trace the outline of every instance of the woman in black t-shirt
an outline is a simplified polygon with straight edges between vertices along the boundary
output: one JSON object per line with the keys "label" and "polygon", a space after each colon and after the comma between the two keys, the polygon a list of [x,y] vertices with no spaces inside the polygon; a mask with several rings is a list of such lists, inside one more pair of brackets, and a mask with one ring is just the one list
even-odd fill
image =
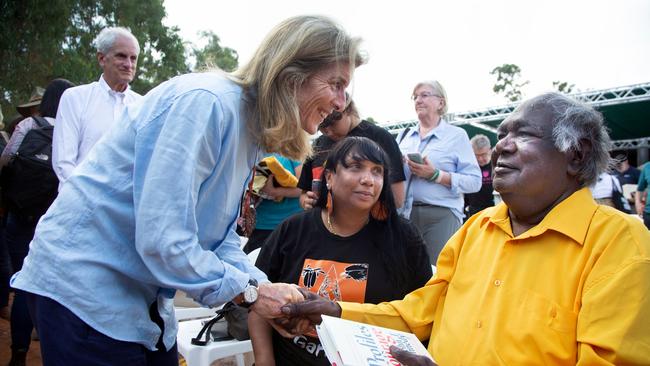
{"label": "woman in black t-shirt", "polygon": [[[376,303],[398,299],[427,282],[432,274],[431,267],[422,238],[412,225],[397,215],[394,200],[389,185],[385,184],[389,177],[388,159],[384,151],[375,143],[365,137],[348,137],[339,143],[327,157],[319,198],[314,209],[293,216],[283,222],[269,237],[258,258],[256,265],[267,274],[270,281],[293,283],[332,300]],[[315,333],[288,339],[273,331],[268,323],[251,312],[249,316],[249,328],[255,354],[256,365],[330,365]]]}

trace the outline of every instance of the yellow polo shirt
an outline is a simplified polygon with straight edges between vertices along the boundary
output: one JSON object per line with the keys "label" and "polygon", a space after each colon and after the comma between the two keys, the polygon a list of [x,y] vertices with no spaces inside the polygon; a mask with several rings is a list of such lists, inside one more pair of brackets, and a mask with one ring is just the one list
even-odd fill
{"label": "yellow polo shirt", "polygon": [[422,340],[430,338],[429,351],[440,365],[527,365],[538,364],[553,365],[650,364],[650,233],[641,222],[609,207],[596,205],[589,190],[585,188],[578,191],[555,207],[539,224],[517,237],[513,236],[506,204],[501,203],[473,217],[448,241],[437,262],[437,274],[423,287],[410,293],[402,300],[373,305],[369,304],[341,303],[343,318],[413,332]]}

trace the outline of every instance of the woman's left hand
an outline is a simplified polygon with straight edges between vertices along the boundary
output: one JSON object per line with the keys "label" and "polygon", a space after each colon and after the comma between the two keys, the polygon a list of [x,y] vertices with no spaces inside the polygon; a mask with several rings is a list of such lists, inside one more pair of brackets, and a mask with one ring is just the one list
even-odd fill
{"label": "woman's left hand", "polygon": [[423,164],[416,163],[406,158],[407,163],[412,174],[413,174],[424,179],[428,179],[434,175],[435,167],[429,161],[426,155],[423,159]]}
{"label": "woman's left hand", "polygon": [[252,305],[250,309],[256,312],[262,317],[266,319],[271,319],[283,316],[282,307],[293,302],[300,302],[304,301],[304,297],[300,291],[298,286],[293,284],[279,283],[264,283],[259,285],[258,290],[258,300]]}

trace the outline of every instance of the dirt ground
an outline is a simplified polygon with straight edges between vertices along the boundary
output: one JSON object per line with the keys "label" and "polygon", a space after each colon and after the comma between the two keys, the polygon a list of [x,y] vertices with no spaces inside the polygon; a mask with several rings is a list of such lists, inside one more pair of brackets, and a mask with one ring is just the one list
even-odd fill
{"label": "dirt ground", "polygon": [[[4,366],[8,364],[11,357],[11,349],[10,351],[11,339],[10,324],[8,320],[0,317],[0,366]],[[42,363],[40,353],[40,342],[32,340],[29,351],[26,364],[29,366],[42,366]],[[11,305],[12,299],[12,294],[9,300]]]}

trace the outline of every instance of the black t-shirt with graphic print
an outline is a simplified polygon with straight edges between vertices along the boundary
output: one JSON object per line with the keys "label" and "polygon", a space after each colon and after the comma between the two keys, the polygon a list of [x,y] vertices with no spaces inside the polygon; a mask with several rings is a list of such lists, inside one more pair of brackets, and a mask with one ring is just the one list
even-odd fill
{"label": "black t-shirt with graphic print", "polygon": [[[405,179],[401,152],[397,143],[393,137],[388,131],[369,122],[365,121],[361,121],[347,136],[352,136],[367,137],[379,145],[387,153],[390,163],[390,168],[389,175],[391,184],[404,181]],[[305,191],[310,191],[314,173],[319,175],[327,155],[337,142],[324,135],[316,139],[313,146],[313,155],[305,160],[301,173],[297,187]]]}
{"label": "black t-shirt with graphic print", "polygon": [[[311,291],[334,300],[371,303],[378,303],[402,298],[406,294],[424,285],[432,275],[430,263],[420,234],[408,221],[400,219],[406,233],[406,254],[409,265],[402,268],[387,268],[376,243],[380,238],[372,233],[380,232],[382,223],[372,219],[361,231],[349,237],[341,237],[334,235],[327,230],[321,219],[321,208],[317,208],[292,216],[279,225],[268,238],[258,257],[256,266],[266,273],[270,281],[277,282],[294,283],[307,288]],[[301,336],[290,339],[284,338],[274,331],[273,342],[276,365],[330,365],[326,357],[318,339],[310,336]],[[407,274],[405,283],[396,286],[392,284],[389,274],[394,271],[401,271]]]}

